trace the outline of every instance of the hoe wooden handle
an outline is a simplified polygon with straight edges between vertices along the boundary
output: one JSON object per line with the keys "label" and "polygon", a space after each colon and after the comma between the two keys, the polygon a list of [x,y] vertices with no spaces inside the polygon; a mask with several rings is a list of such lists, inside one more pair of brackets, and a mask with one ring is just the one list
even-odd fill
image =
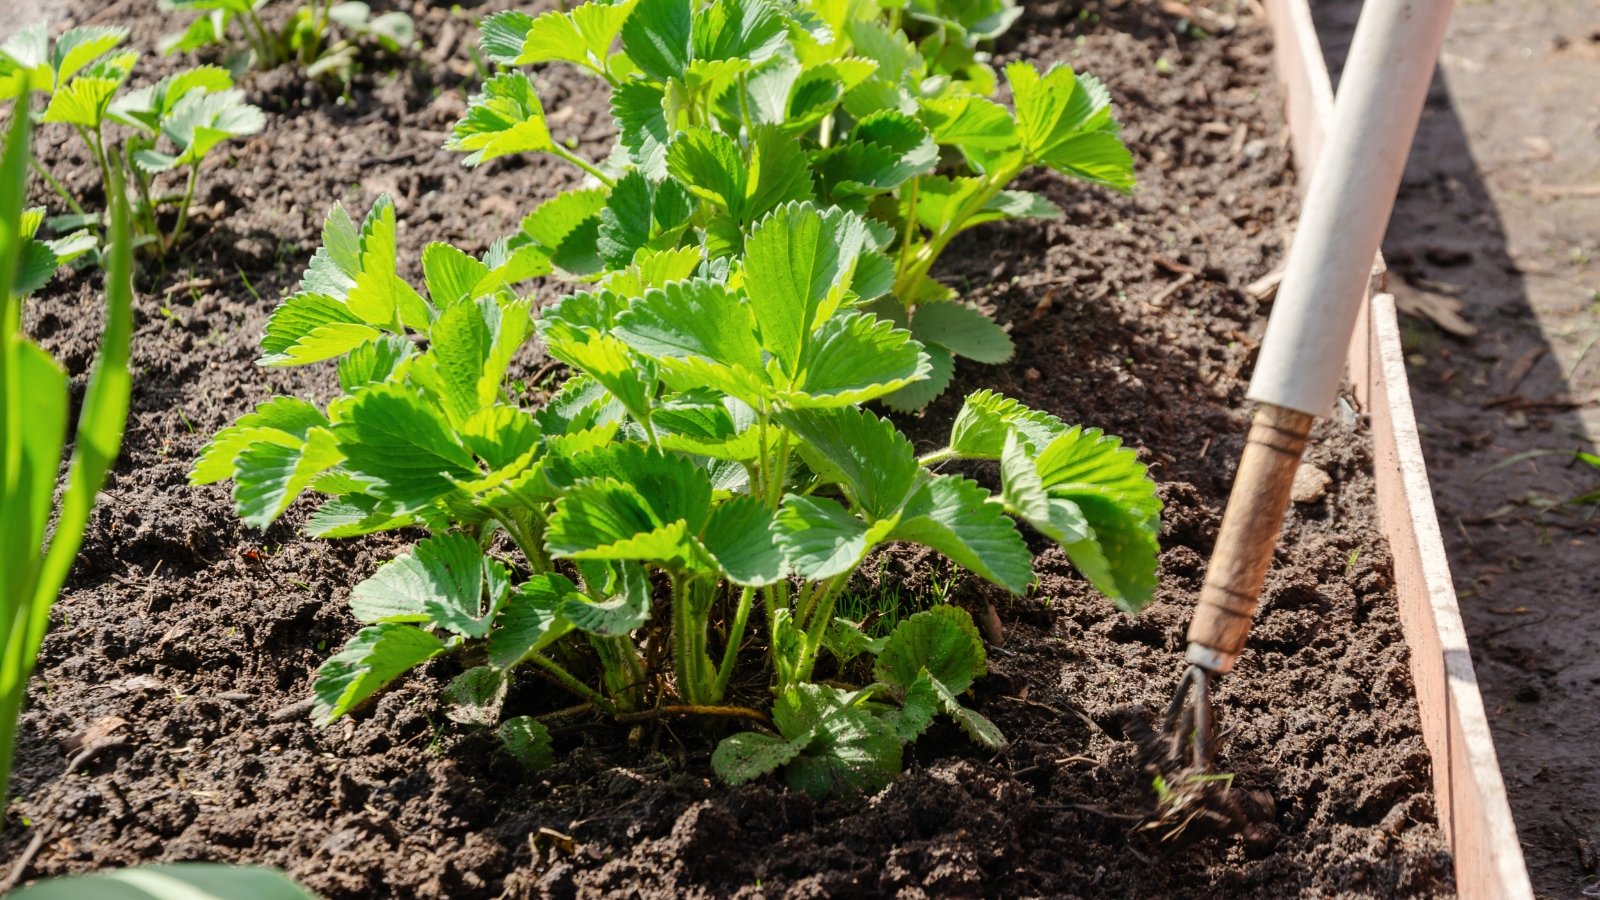
{"label": "hoe wooden handle", "polygon": [[1248,637],[1267,569],[1271,561],[1295,477],[1314,417],[1304,413],[1271,404],[1263,404],[1255,415],[1203,585],[1199,605],[1188,632],[1190,662],[1218,674],[1229,670]]}

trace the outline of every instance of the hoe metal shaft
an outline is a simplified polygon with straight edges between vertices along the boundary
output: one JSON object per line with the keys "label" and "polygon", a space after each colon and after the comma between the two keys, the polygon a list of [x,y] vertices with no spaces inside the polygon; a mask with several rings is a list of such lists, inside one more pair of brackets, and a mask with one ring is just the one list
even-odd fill
{"label": "hoe metal shaft", "polygon": [[1167,726],[1176,750],[1191,736],[1196,763],[1209,764],[1209,679],[1230,671],[1246,642],[1289,499],[1291,485],[1315,417],[1327,413],[1335,400],[1351,336],[1422,109],[1454,0],[1365,0],[1326,137],[1314,169],[1248,396],[1261,404],[1254,417],[1188,637],[1187,670],[1169,711]]}

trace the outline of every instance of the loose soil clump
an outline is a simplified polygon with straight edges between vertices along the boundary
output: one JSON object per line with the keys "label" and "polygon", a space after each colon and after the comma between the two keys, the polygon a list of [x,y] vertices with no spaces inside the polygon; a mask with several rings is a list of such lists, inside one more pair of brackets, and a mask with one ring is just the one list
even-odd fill
{"label": "loose soil clump", "polygon": [[[1227,741],[1220,768],[1270,802],[1255,835],[1173,850],[1134,831],[1154,799],[1134,743],[1116,736],[1122,709],[1160,709],[1178,677],[1184,635],[1246,428],[1243,391],[1265,313],[1242,289],[1280,261],[1297,205],[1264,27],[1248,17],[1231,33],[1192,40],[1149,3],[1032,3],[996,57],[1070,63],[1107,81],[1139,164],[1140,191],[1126,199],[1040,173],[1023,180],[1068,211],[1063,222],[982,226],[947,251],[939,275],[1010,327],[1019,351],[1010,365],[959,367],[953,389],[904,428],[926,450],[940,445],[962,396],[981,386],[1123,437],[1150,464],[1166,503],[1160,594],[1137,619],[1115,612],[1054,549],[1040,558],[1037,590],[1012,599],[921,550],[891,549],[868,563],[852,590],[945,595],[983,617],[992,605],[1005,635],[971,701],[1013,740],[1006,752],[987,755],[946,725],[910,748],[905,773],[875,798],[819,803],[767,780],[733,790],[714,780],[707,761],[719,727],[673,719],[629,729],[579,717],[551,719],[559,764],[528,776],[491,739],[445,722],[436,693],[459,668],[439,660],[330,729],[312,727],[301,704],[316,664],[355,630],[344,599],[410,535],[325,543],[299,537],[303,504],[263,534],[240,524],[224,488],[190,489],[184,473],[208,436],[275,390],[328,395],[332,369],[257,370],[255,344],[275,300],[296,281],[334,199],[361,211],[382,191],[396,196],[407,260],[433,239],[480,251],[538,200],[572,184],[570,169],[538,160],[501,160],[473,174],[440,147],[473,82],[471,16],[416,5],[423,59],[400,72],[367,71],[342,98],[282,70],[246,81],[249,99],[270,112],[270,126],[206,174],[192,246],[142,285],[134,353],[135,393],[127,443],[46,640],[26,719],[0,859],[13,859],[43,829],[27,878],[156,860],[225,859],[280,865],[326,897],[717,896],[1449,896],[1452,866],[1438,829],[1385,544],[1376,526],[1368,443],[1358,415],[1320,426],[1309,458],[1328,486],[1292,508],[1251,647],[1216,692]],[[31,303],[25,326],[82,378],[98,340],[96,275],[63,276]],[[569,69],[538,75],[554,129],[596,159],[614,132],[601,90]],[[525,675],[505,715],[550,714],[571,700]],[[91,168],[67,140],[42,152],[77,189],[92,183]],[[175,26],[169,17],[117,7],[142,48]],[[521,374],[537,385],[555,366],[531,358]],[[80,24],[110,7],[86,0],[74,7]]]}

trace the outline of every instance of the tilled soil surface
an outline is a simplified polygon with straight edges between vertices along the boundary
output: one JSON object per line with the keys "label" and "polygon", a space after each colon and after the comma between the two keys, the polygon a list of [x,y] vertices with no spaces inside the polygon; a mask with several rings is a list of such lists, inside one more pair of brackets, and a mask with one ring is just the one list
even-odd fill
{"label": "tilled soil surface", "polygon": [[[1071,63],[1108,81],[1139,163],[1140,191],[1126,199],[1040,174],[1024,180],[1069,212],[1064,222],[978,228],[947,253],[942,275],[1012,328],[1019,356],[1008,366],[960,368],[953,391],[906,426],[922,446],[935,447],[965,392],[991,386],[1042,409],[1122,435],[1152,466],[1166,501],[1160,597],[1137,619],[1115,612],[1053,550],[1040,557],[1038,589],[1013,599],[965,576],[948,585],[951,600],[980,612],[993,602],[1007,633],[972,701],[1014,740],[1002,754],[981,753],[951,728],[925,736],[892,786],[863,801],[818,803],[767,781],[732,790],[712,779],[707,758],[717,736],[690,722],[633,730],[580,719],[554,720],[560,763],[531,777],[498,753],[490,737],[445,722],[435,695],[455,665],[442,660],[330,729],[313,728],[299,708],[315,666],[354,631],[346,594],[411,535],[332,543],[298,537],[303,507],[263,534],[239,524],[224,488],[190,489],[184,473],[207,436],[276,390],[328,397],[332,371],[256,369],[256,342],[270,309],[309,259],[326,206],[340,198],[359,212],[382,191],[397,195],[406,259],[435,239],[479,251],[537,201],[574,182],[573,170],[540,160],[498,162],[474,174],[439,147],[475,76],[468,55],[475,15],[417,6],[423,59],[389,74],[378,57],[342,101],[279,71],[246,85],[271,120],[263,135],[232,148],[203,178],[195,241],[180,260],[144,279],[135,342],[136,389],[126,445],[46,641],[24,730],[0,860],[13,860],[41,833],[26,879],[150,860],[219,859],[278,864],[327,897],[620,896],[1435,896],[1452,894],[1450,862],[1438,829],[1385,546],[1375,526],[1369,453],[1359,421],[1323,426],[1311,455],[1328,487],[1293,507],[1251,647],[1217,693],[1230,739],[1219,763],[1239,788],[1269,792],[1277,807],[1259,842],[1222,841],[1167,853],[1131,831],[1153,800],[1131,744],[1106,734],[1124,706],[1161,707],[1177,679],[1183,638],[1245,430],[1244,383],[1264,314],[1241,290],[1279,261],[1295,207],[1293,176],[1264,30],[1248,17],[1231,33],[1191,40],[1147,3],[1032,3],[996,56]],[[97,341],[99,289],[94,276],[66,275],[31,302],[26,328],[81,374]],[[539,75],[555,130],[598,159],[614,133],[599,88],[563,69]],[[950,568],[936,556],[900,549],[868,563],[859,590],[894,582],[912,594],[947,587]],[[69,10],[131,22],[140,47],[176,26],[156,13],[88,1]],[[68,183],[84,189],[93,179],[74,142],[47,132],[45,153]],[[516,685],[509,714],[552,712],[570,701],[531,677]]]}

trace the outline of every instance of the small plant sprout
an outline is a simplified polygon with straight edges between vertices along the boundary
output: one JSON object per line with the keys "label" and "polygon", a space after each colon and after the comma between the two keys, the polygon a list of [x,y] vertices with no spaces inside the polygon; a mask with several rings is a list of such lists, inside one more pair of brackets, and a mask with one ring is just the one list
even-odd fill
{"label": "small plant sprout", "polygon": [[[1014,22],[1018,10],[1010,2],[879,4],[776,3],[764,0],[628,0],[615,4],[592,2],[534,17],[517,10],[491,15],[482,24],[482,52],[505,69],[487,80],[446,143],[474,167],[507,155],[547,152],[583,169],[591,183],[558,196],[527,215],[512,246],[537,248],[555,268],[580,279],[628,268],[642,255],[698,247],[715,264],[739,258],[758,224],[786,203],[811,203],[854,213],[882,254],[884,283],[871,299],[873,311],[910,332],[928,359],[928,374],[883,399],[898,409],[919,409],[947,388],[956,355],[984,363],[1003,363],[1014,351],[1008,333],[931,276],[949,242],[969,228],[1005,219],[1059,218],[1062,210],[1040,194],[1009,188],[1020,174],[1038,166],[1125,193],[1134,187],[1133,165],[1102,83],[1059,64],[1042,73],[1030,63],[1014,62],[1004,69],[1014,107],[993,101],[999,78],[978,47]],[[552,136],[527,65],[572,64],[608,84],[619,137],[605,160],[588,160]]]}
{"label": "small plant sprout", "polygon": [[[396,11],[374,15],[367,3],[356,0],[335,3],[331,0],[308,0],[293,7],[281,28],[268,27],[261,13],[270,0],[161,0],[162,8],[196,15],[184,31],[167,36],[160,45],[163,53],[190,52],[213,46],[225,48],[243,67],[267,70],[292,61],[300,65],[311,79],[332,74],[338,81],[349,82],[360,41],[367,38],[389,53],[398,54],[410,47],[415,41],[415,23],[409,15]],[[346,36],[338,38],[336,29]]]}
{"label": "small plant sprout", "polygon": [[[267,527],[305,493],[322,498],[305,529],[327,539],[419,526],[431,535],[372,573],[348,597],[361,629],[316,675],[314,716],[325,723],[346,714],[406,671],[446,653],[475,661],[445,692],[456,721],[498,729],[510,752],[531,766],[549,758],[548,734],[528,721],[498,722],[513,671],[525,665],[606,715],[674,706],[674,714],[727,715],[734,670],[756,663],[745,642],[761,626],[778,735],[733,737],[716,768],[734,781],[783,765],[792,783],[814,792],[872,787],[897,771],[901,749],[937,715],[948,715],[985,747],[1004,739],[958,699],[984,669],[983,647],[965,611],[946,605],[904,619],[875,651],[874,682],[854,690],[812,683],[821,652],[844,626],[834,612],[854,573],[878,546],[922,544],[1004,590],[1025,592],[1033,580],[1032,555],[1015,522],[1022,520],[1054,541],[1101,591],[1132,612],[1153,593],[1159,502],[1143,465],[1117,441],[984,391],[968,397],[946,448],[920,458],[894,425],[861,407],[929,377],[928,351],[910,332],[868,310],[893,281],[886,237],[859,213],[788,200],[752,224],[736,255],[715,257],[702,245],[656,247],[540,313],[514,287],[551,269],[550,255],[499,241],[479,258],[443,243],[423,250],[421,289],[400,278],[393,203],[383,198],[359,223],[336,206],[298,290],[275,310],[261,345],[267,366],[335,361],[342,394],[323,407],[292,397],[273,397],[211,440],[190,475],[197,485],[231,479],[238,512],[250,525]],[[572,372],[541,407],[524,406],[511,361],[534,340]],[[998,460],[998,488],[938,470],[951,459]],[[632,172],[616,188],[669,213],[677,200]]]}
{"label": "small plant sprout", "polygon": [[[39,122],[68,126],[80,136],[100,172],[103,190],[109,195],[113,183],[133,188],[134,246],[152,245],[159,254],[169,253],[184,236],[201,166],[209,153],[225,141],[259,132],[266,122],[260,110],[245,102],[226,71],[213,65],[182,71],[139,89],[123,89],[138,57],[135,52],[118,50],[127,36],[124,28],[95,26],[68,29],[52,45],[42,24],[21,30],[0,47],[0,99],[16,99],[17,110],[31,111],[34,93],[44,94],[47,101]],[[28,164],[76,214],[64,220],[76,226],[102,226],[102,216],[89,214],[78,197],[74,197],[36,156]],[[184,190],[172,196],[159,194],[156,176],[169,171],[184,172]],[[68,235],[69,249],[87,248],[88,235]],[[163,210],[170,208],[173,222],[170,232],[162,227]],[[22,76],[26,74],[33,89],[24,94]]]}

